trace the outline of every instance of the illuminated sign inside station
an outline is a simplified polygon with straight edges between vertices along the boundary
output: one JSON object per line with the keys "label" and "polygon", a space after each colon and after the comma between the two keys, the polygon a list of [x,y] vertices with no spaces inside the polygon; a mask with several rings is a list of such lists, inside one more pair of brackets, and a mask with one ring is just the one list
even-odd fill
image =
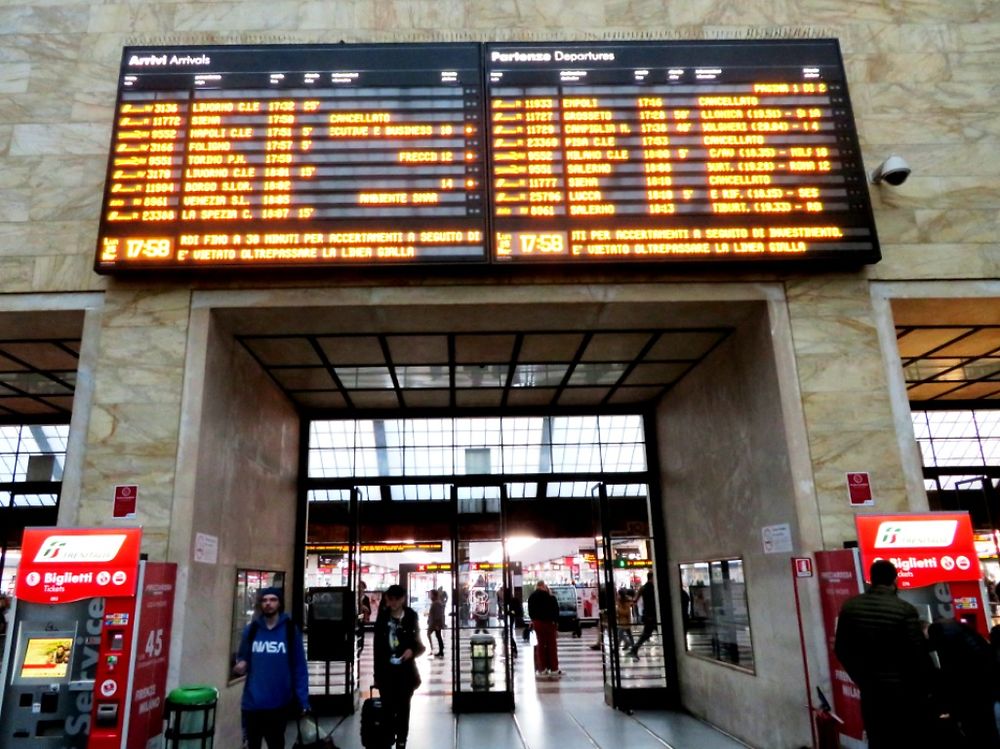
{"label": "illuminated sign inside station", "polygon": [[879,250],[837,42],[733,42],[268,46],[260,47],[125,48],[96,261],[100,273],[147,268],[306,267],[357,265],[676,261],[823,260],[857,264],[879,260]]}

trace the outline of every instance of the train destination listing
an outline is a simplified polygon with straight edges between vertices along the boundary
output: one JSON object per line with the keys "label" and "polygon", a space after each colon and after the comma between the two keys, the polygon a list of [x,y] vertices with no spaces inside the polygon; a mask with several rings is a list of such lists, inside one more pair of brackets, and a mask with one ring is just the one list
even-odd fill
{"label": "train destination listing", "polygon": [[748,54],[740,65],[726,63],[742,45],[634,45],[615,45],[604,50],[613,60],[602,65],[584,44],[574,54],[588,63],[571,69],[555,61],[568,56],[565,49],[536,45],[510,51],[509,44],[489,47],[487,102],[490,138],[494,248],[499,260],[619,260],[792,258],[848,251],[878,255],[864,175],[838,57],[793,44],[780,51],[773,46],[757,45],[771,55]]}
{"label": "train destination listing", "polygon": [[467,44],[442,58],[426,46],[403,48],[393,58],[366,48],[335,49],[339,70],[313,71],[317,56],[301,52],[274,62],[285,69],[246,72],[264,63],[253,48],[214,51],[192,58],[236,66],[243,74],[171,73],[187,56],[126,53],[125,70],[141,66],[141,73],[125,74],[116,115],[97,269],[146,265],[212,266],[485,261],[486,254],[484,138],[477,47]]}
{"label": "train destination listing", "polygon": [[138,268],[369,265],[421,263],[796,260],[878,261],[878,246],[837,43],[733,43],[583,45],[342,45],[314,47],[210,47],[176,50],[125,49],[95,268],[103,272]]}

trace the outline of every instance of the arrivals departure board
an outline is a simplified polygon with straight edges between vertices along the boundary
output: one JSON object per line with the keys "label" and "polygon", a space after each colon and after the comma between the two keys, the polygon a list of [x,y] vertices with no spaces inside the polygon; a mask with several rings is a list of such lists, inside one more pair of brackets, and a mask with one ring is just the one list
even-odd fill
{"label": "arrivals departure board", "polygon": [[145,267],[305,266],[322,265],[486,261],[487,255],[480,46],[470,45],[350,45],[275,47],[125,48],[96,265],[99,271]]}
{"label": "arrivals departure board", "polygon": [[491,204],[496,258],[509,261],[726,260],[854,257],[877,261],[878,245],[837,42],[828,42],[497,45],[487,45],[488,105],[494,193]]}
{"label": "arrivals departure board", "polygon": [[764,261],[792,267],[816,260],[854,266],[879,260],[880,254],[838,45],[835,40],[768,42],[712,42],[266,46],[255,47],[125,48],[96,260],[98,272],[175,268],[387,266],[435,263],[465,264],[726,263]]}

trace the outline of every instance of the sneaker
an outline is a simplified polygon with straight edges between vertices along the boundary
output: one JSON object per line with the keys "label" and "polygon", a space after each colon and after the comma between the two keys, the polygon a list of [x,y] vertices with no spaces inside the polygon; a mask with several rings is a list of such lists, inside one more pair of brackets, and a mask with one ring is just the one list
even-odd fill
{"label": "sneaker", "polygon": [[589,649],[593,651],[598,651],[602,648],[600,644],[593,644],[589,646]]}
{"label": "sneaker", "polygon": [[559,678],[566,674],[565,673],[565,672],[558,669],[554,671],[550,671],[550,674],[552,678]]}
{"label": "sneaker", "polygon": [[639,658],[639,654],[634,648],[629,650],[629,654],[632,658],[637,659]]}

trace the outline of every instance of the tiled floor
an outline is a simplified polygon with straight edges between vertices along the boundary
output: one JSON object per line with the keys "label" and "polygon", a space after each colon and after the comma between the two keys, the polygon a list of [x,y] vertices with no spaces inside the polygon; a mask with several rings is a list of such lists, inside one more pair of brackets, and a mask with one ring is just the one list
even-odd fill
{"label": "tiled floor", "polygon": [[[515,662],[515,713],[455,715],[451,709],[451,658],[430,658],[430,651],[418,661],[424,683],[413,699],[408,749],[691,749],[746,749],[742,745],[688,715],[667,711],[639,711],[630,716],[604,705],[601,654],[588,648],[594,641],[594,633],[585,631],[581,639],[562,634],[559,640],[560,666],[566,673],[559,679],[536,679],[531,661],[532,647],[520,644],[520,656]],[[639,660],[624,658],[623,678],[629,674],[643,685],[659,679],[659,645],[655,639],[645,646]],[[320,721],[324,732],[332,729],[337,748],[361,749],[358,714],[345,718],[325,718]],[[368,690],[370,667],[370,641],[362,656],[362,687]],[[289,730],[289,747],[294,742],[294,730]]]}

